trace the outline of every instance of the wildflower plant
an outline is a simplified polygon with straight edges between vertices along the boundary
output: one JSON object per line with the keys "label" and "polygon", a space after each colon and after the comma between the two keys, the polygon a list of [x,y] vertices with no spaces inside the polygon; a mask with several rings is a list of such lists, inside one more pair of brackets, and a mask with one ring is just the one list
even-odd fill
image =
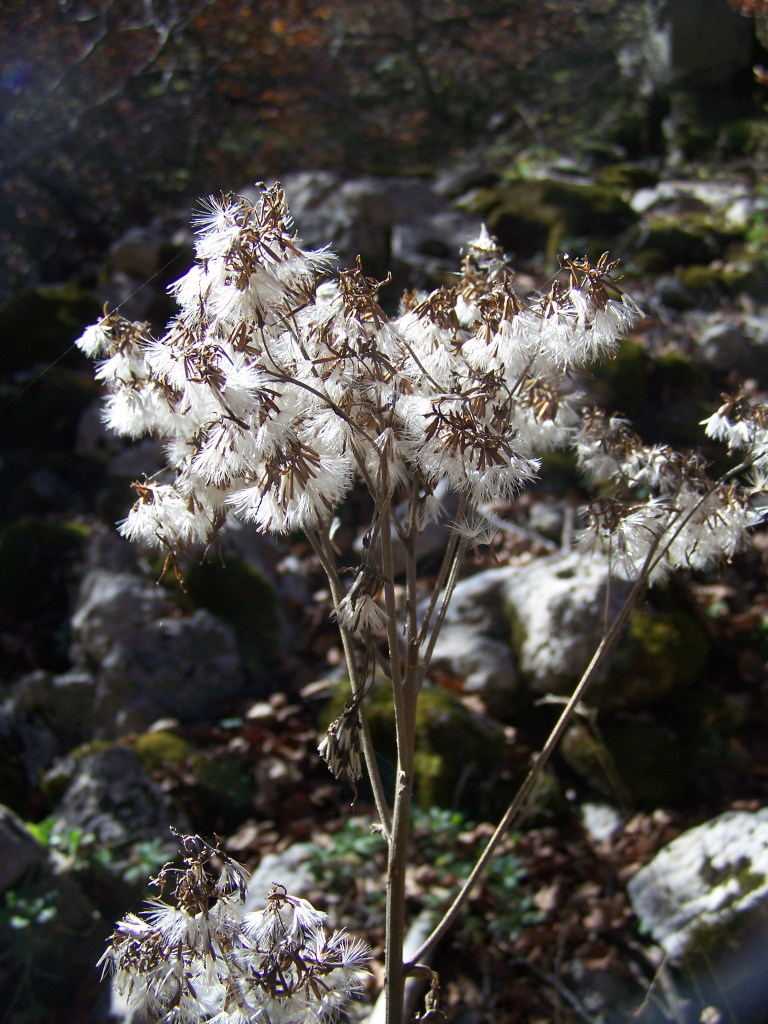
{"label": "wildflower plant", "polygon": [[[742,398],[730,399],[707,424],[708,433],[745,452],[740,464],[713,482],[700,458],[641,443],[625,422],[585,405],[579,371],[610,356],[641,313],[615,282],[616,264],[605,255],[595,264],[567,256],[549,293],[522,299],[503,251],[485,229],[469,244],[454,286],[404,298],[398,316],[388,317],[376,301],[380,285],[358,265],[330,279],[331,253],[304,249],[291,226],[281,187],[263,188],[255,202],[233,194],[206,201],[196,220],[196,265],[171,288],[180,309],[161,338],[111,312],[79,339],[82,350],[99,360],[97,374],[108,390],[103,419],[123,437],[156,436],[165,442],[167,471],[133,484],[138,498],[120,529],[125,536],[166,551],[169,564],[194,545],[211,546],[226,528],[248,524],[277,534],[303,530],[328,578],[351,687],[346,708],[321,739],[320,752],[336,777],[355,784],[366,771],[388,847],[386,949],[387,1023],[402,1024],[404,979],[448,928],[527,796],[644,586],[678,568],[697,568],[736,551],[747,529],[761,518],[753,496],[764,488],[768,458],[765,410]],[[588,511],[580,542],[584,552],[602,551],[634,584],[533,767],[454,901],[415,958],[404,964],[405,890],[413,782],[416,711],[420,691],[466,550],[491,538],[495,525],[485,506],[512,498],[536,477],[543,452],[574,445],[583,472],[602,485],[599,498]],[[398,756],[393,795],[382,784],[366,720],[366,693],[374,672],[391,682]],[[333,540],[337,510],[354,486],[362,484],[371,495],[373,512],[364,536],[362,559],[350,579],[339,571]],[[432,592],[424,601],[417,585],[417,544],[420,533],[435,520],[447,526],[445,552]],[[261,1020],[260,1011],[227,1018],[228,987],[220,982],[221,1006],[189,1020]],[[453,491],[450,516],[440,499]],[[238,944],[228,931],[227,957]],[[174,960],[177,982],[186,968]]]}

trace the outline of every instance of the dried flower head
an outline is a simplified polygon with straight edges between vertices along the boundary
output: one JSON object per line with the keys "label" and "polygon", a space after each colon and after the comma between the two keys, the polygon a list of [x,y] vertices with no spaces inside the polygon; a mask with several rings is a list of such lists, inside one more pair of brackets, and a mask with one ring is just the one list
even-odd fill
{"label": "dried flower head", "polygon": [[[368,945],[340,930],[329,934],[325,927],[326,917],[304,899],[290,895],[282,885],[272,885],[263,911],[243,915],[243,906],[247,892],[247,873],[217,846],[211,846],[197,836],[179,836],[185,852],[183,869],[166,865],[156,880],[162,895],[151,900],[143,917],[131,914],[118,924],[101,962],[114,974],[116,989],[126,995],[130,1008],[166,1024],[293,1024],[322,1019],[362,991],[370,957]],[[165,887],[171,888],[171,902],[161,898]]]}

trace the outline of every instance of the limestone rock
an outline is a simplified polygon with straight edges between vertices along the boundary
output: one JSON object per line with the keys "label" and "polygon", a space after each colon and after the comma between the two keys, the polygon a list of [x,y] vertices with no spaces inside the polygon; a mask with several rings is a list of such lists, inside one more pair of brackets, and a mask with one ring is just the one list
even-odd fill
{"label": "limestone rock", "polygon": [[59,742],[60,749],[66,750],[89,739],[90,717],[96,689],[96,682],[92,674],[84,669],[73,668],[68,672],[56,675],[43,671],[34,672],[20,679],[14,686],[14,697],[20,706],[41,717]]}
{"label": "limestone rock", "polygon": [[315,888],[317,883],[309,867],[310,857],[315,848],[312,843],[295,843],[282,852],[266,854],[249,880],[245,909],[246,913],[264,909],[266,898],[273,884],[283,885],[289,894],[300,897],[306,897],[307,892]]}
{"label": "limestone rock", "polygon": [[576,553],[557,553],[507,573],[502,592],[502,600],[511,624],[512,645],[517,658],[518,671],[531,694],[540,697],[550,693],[568,693],[589,662],[603,635],[605,622],[612,622],[621,607],[629,587],[626,582],[610,578],[608,562],[601,558],[588,558]]}
{"label": "limestone rock", "polygon": [[158,718],[172,716],[189,723],[206,715],[221,701],[242,691],[246,680],[233,629],[203,608],[185,616],[162,589],[152,586],[136,575],[95,570],[85,577],[73,622],[73,659],[78,666],[89,668],[97,679],[92,719],[93,735],[104,737],[146,728]]}
{"label": "limestone rock", "polygon": [[119,865],[122,855],[135,843],[142,840],[168,840],[169,856],[176,854],[176,845],[171,839],[171,825],[183,832],[188,826],[185,812],[144,772],[136,755],[128,747],[116,744],[105,749],[87,754],[79,761],[68,789],[53,813],[56,831],[65,833],[72,829],[79,829],[94,836],[99,847],[108,847],[113,853],[113,865]]}
{"label": "limestone rock", "polygon": [[662,849],[651,862],[639,871],[628,885],[630,899],[641,924],[675,962],[692,954],[709,955],[722,954],[727,946],[757,928],[768,931],[768,807],[755,812],[730,811],[686,832]]}

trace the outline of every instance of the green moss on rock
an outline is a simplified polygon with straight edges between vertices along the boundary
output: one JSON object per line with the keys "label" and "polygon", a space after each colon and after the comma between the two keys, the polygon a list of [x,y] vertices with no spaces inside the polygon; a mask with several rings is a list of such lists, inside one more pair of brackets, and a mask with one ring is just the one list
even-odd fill
{"label": "green moss on rock", "polygon": [[148,774],[160,769],[167,764],[180,764],[189,756],[190,746],[184,739],[167,730],[159,730],[140,734],[134,742],[134,750],[143,768]]}
{"label": "green moss on rock", "polygon": [[643,243],[633,256],[633,264],[644,273],[658,273],[695,264],[705,264],[722,257],[730,244],[737,240],[739,236],[737,232],[721,230],[713,225],[705,214],[676,219],[660,219],[643,226]]}
{"label": "green moss on rock", "polygon": [[635,222],[635,215],[616,189],[602,185],[578,183],[553,179],[512,180],[495,187],[478,189],[465,200],[464,207],[468,212],[482,216],[491,232],[498,238],[504,248],[519,255],[530,256],[542,252],[550,263],[566,243],[588,240],[590,247],[599,247],[605,239],[611,238]]}
{"label": "green moss on rock", "polygon": [[636,608],[629,617],[626,640],[607,680],[597,693],[601,707],[639,708],[651,706],[666,699],[671,693],[691,686],[702,675],[709,657],[709,645],[706,635],[693,617],[685,609],[675,605],[672,595],[662,592],[657,595],[658,608]]}
{"label": "green moss on rock", "polygon": [[612,799],[642,807],[653,808],[680,804],[687,797],[691,784],[689,766],[676,734],[644,717],[635,719],[608,720],[593,731],[587,725],[577,722],[568,728],[561,744],[561,754],[568,765],[595,789]]}
{"label": "green moss on rock", "polygon": [[233,558],[224,563],[206,562],[185,567],[183,573],[183,591],[171,573],[163,579],[167,585],[175,590],[177,598],[183,606],[206,609],[230,624],[234,628],[241,653],[257,667],[264,667],[275,654],[280,632],[280,625],[277,598],[271,585],[259,571],[244,561]]}
{"label": "green moss on rock", "polygon": [[634,420],[640,415],[647,401],[648,360],[643,345],[632,339],[622,339],[615,357],[594,368],[593,373],[595,380],[593,388],[597,402],[607,408],[620,410],[623,414]]}
{"label": "green moss on rock", "polygon": [[[494,793],[492,782],[506,749],[506,741],[503,726],[492,718],[471,712],[445,689],[426,686],[420,695],[416,718],[415,797],[422,808],[435,806],[463,810],[477,818],[503,811],[509,795]],[[396,761],[394,710],[389,684],[382,680],[375,686],[366,706],[374,746],[381,759],[393,765]],[[322,717],[322,729],[342,711],[350,689],[345,681]]]}
{"label": "green moss on rock", "polygon": [[71,363],[88,363],[76,350],[70,351],[73,341],[80,336],[84,328],[102,315],[102,311],[94,296],[73,284],[65,284],[54,287],[38,287],[17,294],[0,307],[0,339],[2,339],[4,372],[11,372],[42,362],[57,360],[64,356]]}
{"label": "green moss on rock", "polygon": [[64,617],[68,610],[74,564],[81,553],[83,543],[88,534],[88,527],[76,522],[56,522],[26,516],[11,523],[0,532],[0,609],[13,616],[23,616],[27,620],[33,617]]}
{"label": "green moss on rock", "polygon": [[198,753],[191,758],[190,765],[197,781],[196,810],[201,820],[214,823],[215,827],[220,828],[224,825],[231,827],[239,823],[253,810],[254,782],[249,770],[232,757],[207,753]]}

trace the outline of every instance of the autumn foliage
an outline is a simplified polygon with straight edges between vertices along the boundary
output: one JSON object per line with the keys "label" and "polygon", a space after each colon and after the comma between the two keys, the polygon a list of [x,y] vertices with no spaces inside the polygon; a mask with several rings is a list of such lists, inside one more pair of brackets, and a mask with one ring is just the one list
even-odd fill
{"label": "autumn foliage", "polygon": [[237,0],[101,0],[96,4],[75,0],[5,0],[0,15],[0,122],[5,143],[0,161],[0,244],[12,283],[63,275],[77,255],[98,254],[124,225],[147,222],[162,202],[179,201],[185,208],[193,195],[280,175],[296,167],[342,167],[347,172],[431,169],[492,131],[534,139],[581,111],[611,76],[618,24],[612,0],[594,0],[578,5],[556,0],[396,0],[384,6],[371,0]]}

